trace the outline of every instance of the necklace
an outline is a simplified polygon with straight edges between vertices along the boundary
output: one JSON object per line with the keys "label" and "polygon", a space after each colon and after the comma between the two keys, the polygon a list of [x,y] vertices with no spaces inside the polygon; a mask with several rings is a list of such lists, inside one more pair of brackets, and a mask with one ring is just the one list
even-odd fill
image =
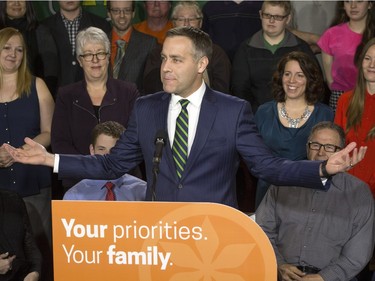
{"label": "necklace", "polygon": [[290,128],[298,128],[301,121],[301,120],[305,120],[308,119],[311,114],[311,112],[308,107],[308,104],[306,107],[304,111],[301,116],[302,117],[296,118],[290,118],[288,114],[285,107],[285,103],[282,103],[280,110],[280,116],[286,119]]}

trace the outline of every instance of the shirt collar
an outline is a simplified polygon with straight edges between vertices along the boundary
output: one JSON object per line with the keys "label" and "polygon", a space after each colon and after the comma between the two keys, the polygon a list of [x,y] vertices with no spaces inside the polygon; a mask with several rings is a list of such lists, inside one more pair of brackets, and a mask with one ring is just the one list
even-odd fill
{"label": "shirt collar", "polygon": [[105,186],[106,182],[110,181],[111,182],[114,184],[114,187],[118,188],[122,186],[123,178],[124,177],[121,177],[116,179],[110,180],[103,180],[103,184],[102,189],[106,187]]}
{"label": "shirt collar", "polygon": [[177,106],[177,105],[181,99],[185,99],[189,100],[189,103],[196,107],[200,107],[204,94],[206,90],[206,85],[202,79],[202,83],[201,85],[196,91],[186,98],[184,98],[176,94],[172,94],[171,101],[172,106]]}
{"label": "shirt collar", "polygon": [[79,17],[74,18],[76,19],[71,20],[67,19],[63,14],[63,13],[60,12],[60,14],[62,18],[63,21],[72,22],[79,20],[82,18],[82,9],[80,6],[80,12],[78,16]]}
{"label": "shirt collar", "polygon": [[114,29],[113,27],[112,30],[112,41],[115,42],[120,39],[125,40],[123,41],[129,42],[132,32],[133,28],[131,26],[128,31],[122,36],[119,35]]}

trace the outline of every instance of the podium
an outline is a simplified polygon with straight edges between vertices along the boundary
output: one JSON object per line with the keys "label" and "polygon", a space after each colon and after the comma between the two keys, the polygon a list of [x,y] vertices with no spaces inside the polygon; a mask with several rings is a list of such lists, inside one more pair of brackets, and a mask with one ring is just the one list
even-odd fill
{"label": "podium", "polygon": [[224,205],[212,203],[131,202],[115,201],[59,201],[53,200],[52,207],[54,269],[54,281],[101,281],[105,280],[118,281],[128,280],[151,281],[197,281],[201,280],[232,281],[248,280],[261,281],[277,281],[277,266],[273,249],[267,237],[260,227],[246,215],[235,209]]}

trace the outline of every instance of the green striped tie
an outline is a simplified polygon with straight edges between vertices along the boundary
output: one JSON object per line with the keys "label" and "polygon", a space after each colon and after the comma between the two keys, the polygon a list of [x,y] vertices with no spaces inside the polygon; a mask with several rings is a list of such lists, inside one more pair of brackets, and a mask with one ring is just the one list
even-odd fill
{"label": "green striped tie", "polygon": [[116,41],[117,49],[116,56],[115,58],[113,70],[113,78],[118,78],[119,70],[125,54],[125,51],[126,41],[122,40],[118,40]]}
{"label": "green striped tie", "polygon": [[181,111],[179,115],[176,120],[176,127],[173,145],[172,147],[173,155],[174,160],[176,168],[177,175],[180,179],[182,176],[187,159],[188,151],[188,120],[189,118],[187,108],[189,101],[185,99],[179,101],[182,107]]}

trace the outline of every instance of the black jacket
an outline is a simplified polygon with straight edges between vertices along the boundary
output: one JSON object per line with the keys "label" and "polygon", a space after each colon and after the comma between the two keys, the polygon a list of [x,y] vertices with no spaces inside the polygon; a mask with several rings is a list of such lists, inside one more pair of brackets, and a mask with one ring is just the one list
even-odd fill
{"label": "black jacket", "polygon": [[243,42],[235,56],[232,68],[232,83],[231,83],[233,95],[240,97],[250,102],[254,114],[259,106],[264,103],[273,100],[271,85],[273,73],[276,71],[278,62],[284,55],[294,51],[301,51],[309,55],[318,63],[312,51],[307,43],[301,39],[297,37],[287,30],[286,31],[284,40],[274,54],[270,50],[265,47],[263,35],[263,31],[261,29],[249,39]]}
{"label": "black jacket", "polygon": [[40,252],[36,245],[31,229],[31,227],[24,202],[16,193],[0,189],[0,253],[4,253],[8,252],[10,256],[16,255],[16,257],[13,261],[12,265],[12,269],[5,274],[0,276],[0,281],[23,281],[26,275],[31,272],[36,271],[41,274],[42,257]]}
{"label": "black jacket", "polygon": [[[46,25],[50,30],[55,41],[58,49],[60,69],[58,79],[58,86],[62,86],[70,84],[79,81],[83,79],[83,71],[78,62],[75,54],[72,54],[71,46],[68,33],[63,22],[60,12],[59,12],[54,15],[49,17],[42,22],[42,24]],[[82,17],[80,23],[79,30],[81,30],[91,26],[97,27],[103,30],[107,35],[111,29],[110,24],[104,19],[98,16],[88,12],[82,9]]]}

